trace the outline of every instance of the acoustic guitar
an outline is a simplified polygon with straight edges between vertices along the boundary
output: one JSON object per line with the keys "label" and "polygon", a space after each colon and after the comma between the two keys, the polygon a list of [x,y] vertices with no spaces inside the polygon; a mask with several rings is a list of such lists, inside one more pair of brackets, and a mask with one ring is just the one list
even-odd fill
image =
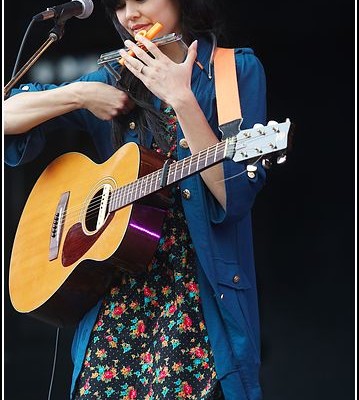
{"label": "acoustic guitar", "polygon": [[98,164],[80,153],[67,153],[57,158],[46,167],[35,184],[27,200],[18,225],[11,254],[9,282],[11,303],[18,312],[26,313],[55,326],[73,325],[103,296],[117,272],[125,270],[133,274],[144,273],[156,250],[161,234],[163,220],[170,200],[169,191],[171,185],[191,175],[227,159],[237,162],[256,159],[268,154],[277,155],[286,152],[290,122],[288,118],[284,123],[270,123],[266,126],[255,126],[182,160],[170,162],[158,154],[134,143],[126,143],[104,163]]}

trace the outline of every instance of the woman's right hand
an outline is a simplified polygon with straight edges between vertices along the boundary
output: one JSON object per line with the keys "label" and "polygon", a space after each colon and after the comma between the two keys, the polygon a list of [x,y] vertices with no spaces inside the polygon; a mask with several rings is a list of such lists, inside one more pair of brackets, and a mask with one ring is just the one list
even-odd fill
{"label": "woman's right hand", "polygon": [[134,108],[135,104],[129,97],[127,93],[110,85],[98,82],[77,82],[72,85],[80,85],[78,89],[80,97],[82,100],[82,106],[79,108],[86,108],[97,117],[103,120],[110,120],[118,115],[130,113],[129,112]]}
{"label": "woman's right hand", "polygon": [[97,117],[103,120],[109,120],[120,114],[125,114],[129,112],[134,108],[135,104],[129,97],[127,93],[107,84],[98,82],[84,82],[76,82],[49,90],[33,92],[25,92],[10,97],[3,102],[4,118],[4,130],[5,134],[21,134],[44,122],[56,117],[78,109],[87,109]]}

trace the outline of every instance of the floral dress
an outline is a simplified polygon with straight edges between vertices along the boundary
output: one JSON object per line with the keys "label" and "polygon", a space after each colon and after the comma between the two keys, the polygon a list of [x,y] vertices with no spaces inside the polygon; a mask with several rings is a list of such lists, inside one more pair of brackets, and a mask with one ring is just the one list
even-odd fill
{"label": "floral dress", "polygon": [[[182,207],[179,188],[173,187],[174,204],[167,212],[159,245],[146,274],[136,277],[125,275],[122,283],[113,287],[104,299],[95,325],[92,332],[81,372],[77,383],[75,399],[83,399],[150,400],[167,398],[173,400],[181,399],[212,400],[224,398],[216,377],[214,362],[202,313],[196,274],[195,252],[191,241]],[[163,109],[170,117],[166,132],[170,146],[168,157],[176,158],[176,118],[171,107]],[[153,150],[163,153],[161,149],[153,143]]]}

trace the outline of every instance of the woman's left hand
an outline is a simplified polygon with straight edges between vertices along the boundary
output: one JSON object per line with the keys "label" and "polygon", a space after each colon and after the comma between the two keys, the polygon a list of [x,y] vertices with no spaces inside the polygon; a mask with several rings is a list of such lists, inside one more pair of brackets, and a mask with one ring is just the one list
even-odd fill
{"label": "woman's left hand", "polygon": [[125,65],[135,76],[141,80],[152,93],[163,101],[173,106],[191,90],[191,80],[193,65],[196,59],[197,53],[197,41],[195,41],[189,46],[187,55],[185,59],[182,63],[177,63],[173,61],[166,55],[153,43],[145,37],[139,36],[138,41],[149,51],[147,52],[131,41],[125,41],[125,45],[135,53],[137,59],[127,54],[125,50],[119,51],[125,61]]}

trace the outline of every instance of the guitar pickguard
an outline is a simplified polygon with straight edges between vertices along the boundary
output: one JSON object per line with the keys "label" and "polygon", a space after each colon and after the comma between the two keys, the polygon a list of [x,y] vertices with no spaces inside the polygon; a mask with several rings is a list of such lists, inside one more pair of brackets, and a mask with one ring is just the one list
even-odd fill
{"label": "guitar pickguard", "polygon": [[83,231],[82,223],[77,223],[71,227],[66,236],[63,248],[62,259],[62,263],[64,267],[68,267],[72,265],[78,261],[81,257],[85,255],[87,251],[91,248],[98,239],[114,217],[114,213],[108,215],[104,225],[94,234],[88,235]]}

